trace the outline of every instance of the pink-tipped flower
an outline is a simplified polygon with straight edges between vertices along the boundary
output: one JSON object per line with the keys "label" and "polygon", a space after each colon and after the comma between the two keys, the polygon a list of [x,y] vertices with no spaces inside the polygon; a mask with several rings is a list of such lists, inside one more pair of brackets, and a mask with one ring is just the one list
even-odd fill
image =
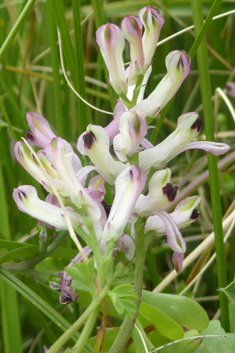
{"label": "pink-tipped flower", "polygon": [[[33,176],[33,178],[39,182],[48,192],[52,193],[51,187],[47,177],[42,170],[38,162],[31,152],[29,148],[26,144],[19,140],[14,147],[14,153],[17,160],[29,174]],[[55,168],[42,151],[38,151],[36,155],[38,157],[45,169],[47,174],[48,174],[56,188],[63,196],[67,196],[64,187],[63,183],[60,178]]]}
{"label": "pink-tipped flower", "polygon": [[[13,193],[13,197],[20,211],[24,212],[32,217],[37,219],[59,230],[67,230],[68,228],[62,209],[50,203],[40,200],[38,197],[36,189],[32,186],[28,185],[24,185],[14,189]],[[78,213],[70,210],[67,210],[68,215],[73,226],[75,228],[78,226],[84,226],[84,222]]]}
{"label": "pink-tipped flower", "polygon": [[[170,216],[177,225],[180,230],[187,227],[197,220],[199,214],[196,208],[200,202],[200,197],[196,196],[192,196],[185,199],[178,203],[178,204],[173,212],[169,214]],[[156,231],[156,236],[165,235],[166,233],[166,229],[165,224],[158,214],[156,214],[149,217],[146,222],[145,229],[145,233],[152,230]]]}
{"label": "pink-tipped flower", "polygon": [[141,21],[144,26],[144,33],[142,38],[142,42],[144,55],[144,65],[145,71],[151,63],[156,47],[160,34],[161,29],[165,21],[161,14],[158,11],[155,7],[151,6],[146,6],[148,7],[145,7],[140,10],[138,15]]}
{"label": "pink-tipped flower", "polygon": [[27,131],[27,135],[26,136],[28,141],[32,144],[34,144],[42,148],[43,148],[56,136],[51,129],[49,124],[47,120],[45,118],[38,114],[32,112],[28,112],[26,115],[28,123],[31,129]]}
{"label": "pink-tipped flower", "polygon": [[226,85],[227,95],[228,93],[231,97],[235,98],[235,83],[233,82],[227,82]]}
{"label": "pink-tipped flower", "polygon": [[182,149],[191,141],[197,136],[200,131],[202,124],[202,120],[197,113],[193,112],[191,113],[187,113],[182,115],[178,118],[176,130],[172,133],[164,140],[161,143],[154,147],[140,152],[139,157],[140,166],[147,172],[151,167],[158,168],[164,165],[169,161],[179,154]]}
{"label": "pink-tipped flower", "polygon": [[167,55],[166,60],[167,73],[152,93],[148,97],[131,109],[139,114],[142,118],[151,117],[151,118],[156,117],[159,112],[168,102],[175,94],[180,87],[182,83],[189,73],[190,69],[190,59],[184,51],[175,50],[171,52]]}
{"label": "pink-tipped flower", "polygon": [[101,216],[99,208],[96,201],[90,196],[82,185],[79,181],[76,173],[73,166],[72,160],[74,152],[71,145],[66,141],[60,138],[54,138],[51,142],[51,146],[47,146],[46,151],[53,156],[54,164],[57,171],[60,177],[69,196],[78,209],[79,208],[83,207],[85,210],[93,220],[99,220],[100,216]]}
{"label": "pink-tipped flower", "polygon": [[164,211],[161,211],[156,213],[156,214],[161,220],[164,225],[165,231],[165,233],[167,237],[167,242],[169,246],[174,252],[172,259],[175,267],[176,272],[180,272],[182,269],[182,265],[184,254],[186,250],[186,244],[180,231],[177,225],[174,221],[169,214]]}
{"label": "pink-tipped flower", "polygon": [[121,28],[125,38],[129,42],[130,46],[130,53],[131,63],[129,67],[127,68],[126,72],[128,80],[128,85],[134,85],[136,82],[138,76],[144,74],[144,54],[142,44],[142,26],[141,22],[138,17],[132,16],[126,16],[123,20],[121,24]]}
{"label": "pink-tipped flower", "polygon": [[170,183],[171,172],[169,168],[164,169],[166,170],[160,170],[154,173],[151,179],[150,179],[148,187],[149,191],[146,196],[141,194],[138,199],[135,206],[135,212],[142,216],[148,216],[158,211],[166,208],[170,203],[174,201],[178,191],[178,187],[174,186]]}
{"label": "pink-tipped flower", "polygon": [[125,40],[122,32],[119,27],[112,23],[108,23],[103,25],[97,30],[96,35],[96,39],[109,72],[109,81],[112,86],[117,93],[120,94],[123,92],[126,92],[126,88],[127,80],[124,65],[123,59],[122,55],[125,44]]}
{"label": "pink-tipped flower", "polygon": [[146,179],[146,175],[143,170],[135,165],[131,165],[131,166],[125,169],[117,178],[115,182],[115,195],[113,204],[106,224],[104,228],[103,235],[101,242],[101,246],[106,247],[106,243],[111,239],[115,240],[119,239],[122,235],[125,227],[133,211],[136,201],[138,198],[144,187]]}
{"label": "pink-tipped flower", "polygon": [[125,111],[122,115],[119,122],[119,128],[120,134],[115,136],[113,142],[114,146],[114,150],[118,158],[124,163],[127,159],[126,155],[130,155],[129,156],[138,151],[140,143],[144,137],[147,133],[147,125],[146,121],[136,114],[130,111]]}
{"label": "pink-tipped flower", "polygon": [[104,129],[100,126],[92,125],[91,124],[87,127],[87,131],[79,137],[77,147],[79,152],[84,155],[88,155],[90,159],[96,167],[99,174],[103,176],[105,180],[112,184],[115,180],[122,170],[126,168],[126,165],[118,161],[115,161],[110,153],[109,148],[109,138],[107,134]]}

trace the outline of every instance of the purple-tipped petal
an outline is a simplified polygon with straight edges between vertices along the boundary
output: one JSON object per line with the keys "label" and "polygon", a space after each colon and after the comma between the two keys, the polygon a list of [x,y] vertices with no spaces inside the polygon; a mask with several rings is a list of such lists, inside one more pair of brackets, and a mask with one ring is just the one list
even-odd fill
{"label": "purple-tipped petal", "polygon": [[115,195],[113,204],[106,224],[104,229],[102,241],[102,245],[105,249],[106,244],[108,240],[112,239],[116,240],[120,238],[123,233],[125,227],[133,211],[133,209],[137,199],[142,191],[144,187],[146,179],[146,175],[143,170],[135,165],[132,165],[124,170],[117,178],[115,182]]}
{"label": "purple-tipped petal", "polygon": [[106,23],[108,24],[103,25],[97,30],[96,35],[96,39],[99,46],[109,72],[109,82],[113,87],[115,91],[119,94],[126,91],[126,85],[127,81],[126,76],[123,59],[122,55],[125,43],[124,37],[119,27],[111,23]]}
{"label": "purple-tipped petal", "polygon": [[[126,165],[118,161],[114,160],[109,150],[109,138],[107,134],[104,129],[100,126],[92,125],[91,124],[87,127],[87,131],[79,137],[77,147],[80,153],[85,154],[83,155],[88,155],[90,159],[96,167],[100,175],[104,177],[104,179],[110,183],[114,183],[115,179],[126,167]],[[88,145],[86,142],[89,139],[85,136],[92,134],[92,143]]]}
{"label": "purple-tipped petal", "polygon": [[184,51],[175,50],[167,55],[166,60],[167,73],[152,93],[148,97],[131,109],[139,114],[142,118],[151,117],[153,118],[157,116],[161,110],[175,94],[180,87],[182,83],[189,73],[190,69],[190,59]]}
{"label": "purple-tipped petal", "polygon": [[159,37],[161,29],[165,21],[161,14],[158,11],[155,7],[151,6],[149,6],[142,8],[139,12],[139,17],[144,26],[144,34],[142,39],[144,56],[145,64],[145,70],[151,62],[154,54]]}
{"label": "purple-tipped petal", "polygon": [[27,140],[31,143],[43,148],[48,144],[49,144],[52,139],[56,136],[51,129],[49,124],[47,120],[45,118],[38,114],[32,112],[28,112],[26,115],[28,123],[30,127],[30,129],[27,133]]}
{"label": "purple-tipped petal", "polygon": [[149,186],[148,187],[149,191],[146,196],[141,194],[136,203],[135,207],[135,211],[142,216],[148,216],[160,210],[164,209],[173,201],[177,194],[178,188],[169,183],[171,175],[171,172],[169,168],[164,169],[166,170],[160,170],[154,173],[149,182]]}
{"label": "purple-tipped petal", "polygon": [[[66,230],[68,229],[66,221],[61,208],[47,202],[40,200],[38,197],[36,189],[32,186],[28,185],[24,185],[14,189],[13,193],[13,197],[20,211],[26,213],[32,217],[37,219],[56,228],[57,229],[62,230],[62,229]],[[73,211],[67,210],[71,223],[75,227],[84,223],[82,219],[79,214]]]}
{"label": "purple-tipped petal", "polygon": [[167,242],[171,249],[174,250],[173,258],[173,262],[175,266],[176,271],[178,272],[182,270],[182,265],[184,254],[186,250],[186,244],[180,231],[178,227],[171,217],[170,215],[163,211],[155,213],[162,219],[162,220],[165,226],[167,239]]}
{"label": "purple-tipped petal", "polygon": [[121,24],[121,28],[124,35],[126,39],[130,45],[130,53],[131,63],[129,67],[127,68],[126,72],[128,80],[128,85],[135,85],[138,75],[143,74],[144,72],[144,54],[142,44],[142,24],[138,17],[132,16],[126,16],[123,20]]}
{"label": "purple-tipped petal", "polygon": [[200,128],[201,124],[201,120],[196,112],[191,112],[181,115],[178,119],[177,126],[176,130],[172,133],[164,140],[159,144],[154,147],[140,152],[139,155],[139,162],[141,167],[147,172],[151,167],[158,168],[162,167],[177,155],[182,152],[184,147],[198,135]]}
{"label": "purple-tipped petal", "polygon": [[54,160],[55,166],[60,177],[63,182],[66,189],[73,203],[79,208],[84,207],[85,209],[93,220],[98,220],[100,217],[100,211],[98,206],[95,200],[87,193],[85,189],[79,181],[76,173],[73,167],[72,161],[74,152],[71,145],[66,141],[60,138],[56,138],[51,141],[51,146],[50,146]]}
{"label": "purple-tipped petal", "polygon": [[121,116],[119,124],[119,128],[120,134],[116,135],[113,142],[115,152],[119,159],[124,162],[127,160],[127,156],[131,155],[134,153],[138,152],[139,147],[140,143],[144,137],[147,133],[147,123],[141,117],[134,113],[130,111],[126,111]]}
{"label": "purple-tipped petal", "polygon": [[235,98],[235,83],[233,82],[227,82],[226,85],[227,95],[228,93],[231,97]]}
{"label": "purple-tipped petal", "polygon": [[195,141],[197,142],[192,142],[187,145],[179,151],[179,153],[191,149],[201,149],[207,152],[211,152],[213,154],[217,156],[224,154],[230,149],[230,146],[224,143],[213,142],[209,141]]}

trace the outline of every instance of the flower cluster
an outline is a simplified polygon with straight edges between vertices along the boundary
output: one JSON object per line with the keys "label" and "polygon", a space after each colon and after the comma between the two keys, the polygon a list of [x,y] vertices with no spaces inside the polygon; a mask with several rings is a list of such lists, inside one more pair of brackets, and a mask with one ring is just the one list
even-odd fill
{"label": "flower cluster", "polygon": [[[229,148],[227,144],[204,141],[194,141],[202,128],[202,120],[195,111],[179,116],[176,129],[162,142],[154,147],[146,137],[149,123],[155,118],[180,87],[190,70],[190,60],[185,52],[177,50],[168,54],[166,58],[167,73],[149,96],[144,99],[144,92],[151,70],[153,56],[164,20],[158,11],[150,5],[140,10],[139,17],[129,16],[125,17],[120,28],[111,23],[101,26],[97,32],[97,41],[109,72],[109,82],[119,96],[114,112],[114,118],[107,127],[89,125],[84,133],[78,139],[77,148],[80,154],[90,157],[91,165],[84,166],[70,144],[53,133],[46,119],[35,113],[28,113],[27,118],[30,128],[27,134],[27,142],[17,142],[15,146],[15,155],[18,161],[45,189],[49,193],[44,202],[40,200],[34,187],[29,185],[20,186],[14,190],[13,195],[19,209],[56,230],[68,229],[68,225],[60,200],[61,199],[74,229],[86,242],[92,250],[93,246],[87,221],[88,217],[95,232],[100,251],[103,257],[110,241],[115,243],[116,248],[123,251],[129,260],[134,256],[135,247],[136,228],[133,226],[140,216],[144,219],[146,235],[149,231],[154,231],[157,236],[166,235],[168,244],[174,250],[173,261],[177,270],[181,270],[183,258],[186,248],[180,229],[188,226],[198,218],[196,208],[200,201],[198,196],[189,197],[180,202],[172,213],[166,212],[180,190],[171,183],[171,171],[165,165],[176,156],[186,150],[196,148],[211,152],[216,155],[224,154]],[[113,186],[114,196],[112,206],[105,203],[105,182]],[[130,65],[124,68],[123,53],[125,40],[130,44]],[[34,153],[29,143],[40,147]],[[115,157],[109,149],[112,144]]]}

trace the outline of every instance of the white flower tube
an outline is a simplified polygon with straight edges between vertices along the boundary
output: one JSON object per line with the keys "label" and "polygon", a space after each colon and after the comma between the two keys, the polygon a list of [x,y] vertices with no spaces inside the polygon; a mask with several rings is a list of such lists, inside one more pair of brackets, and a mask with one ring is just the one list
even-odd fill
{"label": "white flower tube", "polygon": [[130,109],[138,114],[143,118],[149,117],[154,118],[175,94],[189,73],[190,69],[190,61],[188,55],[183,51],[176,50],[171,52],[167,55],[166,60],[167,73],[152,93],[148,97],[138,104],[134,108]]}
{"label": "white flower tube", "polygon": [[178,118],[176,130],[172,133],[164,140],[159,144],[152,148],[147,149],[139,153],[139,158],[140,166],[147,172],[151,167],[158,168],[164,165],[169,161],[175,157],[185,146],[197,136],[200,131],[202,124],[202,119],[200,119],[197,113],[193,112],[182,115]]}
{"label": "white flower tube", "polygon": [[[26,213],[32,217],[37,219],[50,225],[60,230],[66,230],[68,229],[66,221],[61,208],[54,205],[50,203],[40,200],[38,197],[36,189],[32,186],[28,185],[24,185],[14,189],[13,193],[13,197],[20,211]],[[84,226],[84,222],[78,213],[70,210],[67,210],[68,215],[72,224],[74,228],[78,226]]]}
{"label": "white flower tube", "polygon": [[32,112],[28,112],[26,115],[28,123],[31,129],[27,131],[27,135],[26,136],[28,141],[31,143],[43,148],[56,136],[51,129],[49,124],[47,120],[45,118],[38,114]]}
{"label": "white flower tube", "polygon": [[165,21],[164,19],[154,6],[148,6],[146,7],[145,7],[140,10],[138,15],[141,21],[144,26],[144,32],[142,40],[144,56],[144,61],[145,71],[151,63],[154,54],[159,37],[161,29]]}
{"label": "white flower tube", "polygon": [[112,184],[120,173],[120,172],[126,168],[126,165],[118,161],[115,161],[109,151],[109,139],[108,135],[104,129],[100,126],[93,125],[89,124],[87,128],[87,131],[79,137],[77,147],[79,152],[84,155],[88,155],[90,159],[96,167],[100,175],[104,177],[105,180]]}
{"label": "white flower tube", "polygon": [[143,170],[135,165],[132,165],[124,170],[117,178],[115,182],[115,196],[113,204],[106,224],[104,228],[103,234],[102,241],[103,246],[105,247],[107,242],[111,239],[115,240],[119,239],[122,235],[125,227],[133,211],[136,201],[143,189],[146,181],[146,176]]}
{"label": "white flower tube", "polygon": [[[84,207],[85,209],[93,220],[98,220],[101,215],[100,210],[95,200],[87,193],[85,189],[80,182],[74,169],[72,164],[73,150],[71,145],[66,141],[60,138],[54,138],[51,142],[50,148],[54,159],[54,164],[58,173],[59,173],[60,177],[63,182],[66,189],[73,203],[79,208]],[[46,150],[49,148],[47,146]]]}
{"label": "white flower tube", "polygon": [[125,41],[123,34],[119,27],[112,23],[108,23],[103,25],[97,30],[96,35],[96,39],[99,46],[109,72],[109,80],[115,91],[119,94],[126,91],[126,87],[127,81],[126,76],[122,54],[124,49]]}
{"label": "white flower tube", "polygon": [[168,206],[174,200],[176,196],[178,191],[178,187],[174,186],[170,183],[171,172],[169,168],[155,172],[149,182],[148,189],[150,190],[146,196],[141,194],[138,199],[135,206],[135,210],[139,215],[144,216],[148,216],[153,213],[157,211],[161,210]]}
{"label": "white flower tube", "polygon": [[134,113],[130,111],[126,111],[121,115],[119,123],[119,128],[120,134],[115,136],[113,142],[114,146],[114,150],[118,158],[124,163],[127,159],[126,155],[131,155],[136,152],[138,152],[139,147],[140,143],[144,137],[147,133],[147,125],[144,119]]}

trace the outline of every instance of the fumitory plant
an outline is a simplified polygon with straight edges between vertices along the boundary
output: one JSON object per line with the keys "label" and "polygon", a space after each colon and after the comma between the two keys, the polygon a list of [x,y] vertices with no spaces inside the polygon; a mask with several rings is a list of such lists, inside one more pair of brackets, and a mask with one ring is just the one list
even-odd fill
{"label": "fumitory plant", "polygon": [[[226,153],[230,147],[224,143],[196,139],[204,123],[198,112],[187,112],[176,118],[177,126],[168,136],[155,145],[150,142],[149,138],[163,109],[174,96],[190,72],[190,58],[184,50],[173,50],[165,57],[166,73],[151,94],[145,92],[154,63],[153,58],[164,21],[163,17],[154,6],[146,6],[139,11],[138,17],[129,15],[122,20],[120,27],[112,23],[103,24],[96,32],[96,40],[108,71],[108,82],[117,95],[113,118],[107,126],[89,124],[86,129],[78,138],[76,147],[58,136],[45,118],[34,112],[27,112],[28,131],[25,138],[15,144],[14,155],[23,168],[41,185],[44,191],[39,193],[34,185],[20,185],[13,190],[13,198],[19,210],[38,220],[41,252],[30,262],[22,263],[20,270],[35,269],[29,274],[40,282],[36,267],[57,248],[69,235],[75,244],[77,255],[63,268],[56,272],[52,270],[46,278],[52,290],[60,290],[60,302],[67,305],[78,301],[84,308],[77,316],[73,324],[63,328],[65,332],[48,347],[44,346],[45,352],[53,353],[62,352],[140,352],[153,351],[163,344],[192,336],[190,352],[194,352],[201,342],[192,338],[208,327],[208,316],[200,305],[188,298],[165,294],[157,294],[144,290],[143,275],[147,250],[151,242],[157,237],[166,236],[166,241],[173,253],[172,260],[176,272],[182,271],[184,254],[188,250],[181,229],[188,227],[200,217],[198,209],[200,197],[196,195],[177,200],[180,190],[171,179],[174,169],[167,164],[180,154],[192,149],[200,149],[218,156]],[[189,341],[184,341],[178,349],[185,350]],[[128,64],[124,62],[124,52],[129,55]]]}

